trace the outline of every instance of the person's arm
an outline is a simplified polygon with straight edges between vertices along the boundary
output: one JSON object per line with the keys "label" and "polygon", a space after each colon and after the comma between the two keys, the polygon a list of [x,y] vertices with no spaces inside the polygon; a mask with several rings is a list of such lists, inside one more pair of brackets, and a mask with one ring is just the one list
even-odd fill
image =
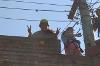
{"label": "person's arm", "polygon": [[28,33],[28,37],[32,37],[31,26],[30,24],[30,28],[28,25],[27,27],[28,29],[27,30],[29,34]]}
{"label": "person's arm", "polygon": [[67,41],[65,34],[65,31],[63,31],[61,35],[61,39],[64,45]]}
{"label": "person's arm", "polygon": [[95,16],[92,20],[93,30],[96,31],[98,26],[98,18],[96,17]]}
{"label": "person's arm", "polygon": [[57,27],[56,34],[57,35],[58,35],[60,31],[61,28],[58,29]]}

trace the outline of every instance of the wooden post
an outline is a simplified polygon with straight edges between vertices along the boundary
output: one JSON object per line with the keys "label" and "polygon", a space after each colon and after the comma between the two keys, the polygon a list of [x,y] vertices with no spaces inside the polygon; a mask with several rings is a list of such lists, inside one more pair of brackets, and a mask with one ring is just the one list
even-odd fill
{"label": "wooden post", "polygon": [[79,2],[79,8],[81,16],[82,27],[83,31],[84,41],[86,49],[92,46],[95,46],[96,45],[94,40],[93,27],[92,27],[90,14],[88,6],[86,2],[86,0],[81,0],[77,1]]}
{"label": "wooden post", "polygon": [[74,0],[72,7],[68,16],[68,19],[73,19],[77,9],[78,9],[78,0]]}

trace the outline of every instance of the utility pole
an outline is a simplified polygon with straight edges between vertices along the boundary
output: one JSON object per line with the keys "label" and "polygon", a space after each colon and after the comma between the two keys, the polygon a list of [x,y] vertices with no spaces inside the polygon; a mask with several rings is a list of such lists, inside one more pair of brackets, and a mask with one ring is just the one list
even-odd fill
{"label": "utility pole", "polygon": [[93,46],[95,46],[96,45],[94,40],[93,27],[92,27],[90,14],[88,6],[86,2],[86,0],[78,0],[80,13],[81,15],[81,19],[83,31],[83,33],[85,45],[86,48]]}
{"label": "utility pole", "polygon": [[[93,28],[91,23],[91,19],[89,10],[86,0],[74,0],[74,2],[72,6],[71,10],[68,17],[69,19],[73,19],[73,18],[78,7],[79,7],[80,14],[81,16],[81,20],[82,24],[83,34],[85,46],[86,50],[88,48],[96,45],[94,39]],[[75,5],[75,6],[74,7],[74,5]]]}

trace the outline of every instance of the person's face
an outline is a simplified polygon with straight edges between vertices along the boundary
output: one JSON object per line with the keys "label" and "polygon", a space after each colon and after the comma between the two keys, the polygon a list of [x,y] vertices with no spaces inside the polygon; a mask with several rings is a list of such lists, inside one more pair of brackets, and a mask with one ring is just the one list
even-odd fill
{"label": "person's face", "polygon": [[100,9],[97,9],[96,12],[97,16],[99,16],[100,14]]}
{"label": "person's face", "polygon": [[40,27],[42,31],[46,31],[48,27],[48,25],[44,24],[43,23]]}
{"label": "person's face", "polygon": [[71,29],[67,32],[72,33],[74,33],[74,31],[75,30]]}

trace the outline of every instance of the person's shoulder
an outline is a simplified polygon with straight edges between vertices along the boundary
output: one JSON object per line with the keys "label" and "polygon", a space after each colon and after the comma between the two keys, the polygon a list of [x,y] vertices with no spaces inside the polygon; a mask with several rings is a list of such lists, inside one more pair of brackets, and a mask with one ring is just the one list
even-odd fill
{"label": "person's shoulder", "polygon": [[64,38],[65,36],[65,31],[63,31],[61,35],[61,38]]}
{"label": "person's shoulder", "polygon": [[34,33],[32,34],[38,33],[42,32],[41,31],[37,31]]}
{"label": "person's shoulder", "polygon": [[47,31],[48,34],[54,34],[54,31],[49,29]]}
{"label": "person's shoulder", "polygon": [[31,35],[36,35],[42,32],[40,31],[38,31],[34,33]]}
{"label": "person's shoulder", "polygon": [[63,30],[62,35],[65,35],[66,31],[64,31]]}

